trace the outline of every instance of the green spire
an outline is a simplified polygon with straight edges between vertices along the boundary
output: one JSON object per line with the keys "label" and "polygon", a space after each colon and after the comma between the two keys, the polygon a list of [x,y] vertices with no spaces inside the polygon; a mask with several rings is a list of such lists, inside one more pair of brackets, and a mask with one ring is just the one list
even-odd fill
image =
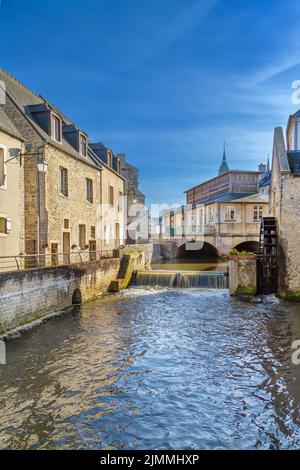
{"label": "green spire", "polygon": [[227,163],[226,156],[226,152],[225,143],[224,141],[224,145],[223,156],[222,163],[219,169],[219,176],[229,171],[230,170],[228,165]]}

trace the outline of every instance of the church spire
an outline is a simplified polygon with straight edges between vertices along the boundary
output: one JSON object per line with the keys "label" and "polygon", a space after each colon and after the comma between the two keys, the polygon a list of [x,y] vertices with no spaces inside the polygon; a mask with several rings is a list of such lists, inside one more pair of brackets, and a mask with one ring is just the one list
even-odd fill
{"label": "church spire", "polygon": [[219,169],[219,176],[229,171],[229,167],[227,163],[226,154],[226,150],[225,141],[224,144],[223,157],[221,165]]}

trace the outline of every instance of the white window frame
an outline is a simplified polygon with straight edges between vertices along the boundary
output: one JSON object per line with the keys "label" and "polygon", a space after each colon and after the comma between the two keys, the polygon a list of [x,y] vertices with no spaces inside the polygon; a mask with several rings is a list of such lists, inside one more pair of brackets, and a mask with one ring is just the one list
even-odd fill
{"label": "white window frame", "polygon": [[[52,139],[59,143],[62,143],[62,121],[60,117],[56,113],[52,112],[51,111],[50,118],[51,136]],[[55,130],[54,123],[56,119],[59,123],[59,134],[60,140],[57,139],[55,135]]]}
{"label": "white window frame", "polygon": [[4,157],[4,184],[2,185],[0,185],[0,189],[2,190],[6,190],[7,188],[7,153],[7,148],[4,144],[0,144],[0,149],[4,150],[3,151]]}
{"label": "white window frame", "polygon": [[[83,133],[79,132],[79,152],[82,156],[86,157],[87,155],[87,138]],[[82,147],[81,142],[84,141],[84,143]],[[85,150],[84,152],[83,150],[83,146]]]}
{"label": "white window frame", "polygon": [[109,150],[108,149],[107,162],[108,165],[111,169],[113,165],[113,159],[112,152]]}
{"label": "white window frame", "polygon": [[94,183],[92,178],[86,177],[86,197],[87,201],[91,204],[93,204],[94,200]]}
{"label": "white window frame", "polygon": [[[62,167],[64,166],[59,166],[59,193],[60,195],[68,198],[69,196],[69,172],[68,168]],[[66,194],[63,192],[62,191],[62,170],[66,171],[67,178],[66,183],[66,190],[67,188]]]}
{"label": "white window frame", "polygon": [[[227,206],[225,207],[224,218],[225,222],[232,222],[236,221],[236,207],[234,206]],[[232,214],[233,211],[233,217],[231,216]]]}
{"label": "white window frame", "polygon": [[260,222],[263,217],[263,206],[261,205],[255,205],[253,209],[253,220],[256,222]]}

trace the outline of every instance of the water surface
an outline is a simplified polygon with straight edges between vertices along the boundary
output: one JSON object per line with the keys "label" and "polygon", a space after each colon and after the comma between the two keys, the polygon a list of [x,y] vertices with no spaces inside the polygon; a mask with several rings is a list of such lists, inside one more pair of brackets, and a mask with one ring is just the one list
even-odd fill
{"label": "water surface", "polygon": [[300,447],[300,367],[291,364],[291,342],[300,338],[300,307],[270,300],[263,304],[249,304],[230,298],[227,291],[206,291],[178,289],[143,289],[135,288],[85,305],[82,311],[52,320],[18,339],[8,343],[8,364],[0,367],[0,448],[25,449],[227,449],[295,449]]}

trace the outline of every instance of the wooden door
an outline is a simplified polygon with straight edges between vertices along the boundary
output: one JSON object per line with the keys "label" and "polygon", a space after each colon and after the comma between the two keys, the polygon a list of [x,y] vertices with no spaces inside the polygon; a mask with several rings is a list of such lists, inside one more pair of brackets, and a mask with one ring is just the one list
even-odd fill
{"label": "wooden door", "polygon": [[57,266],[58,264],[58,244],[56,243],[52,243],[51,246],[51,265],[53,266]]}
{"label": "wooden door", "polygon": [[70,233],[68,232],[63,232],[63,251],[64,255],[63,256],[64,264],[70,264]]}
{"label": "wooden door", "polygon": [[95,240],[91,240],[90,242],[89,240],[89,255],[90,261],[95,261],[96,259],[96,242]]}

